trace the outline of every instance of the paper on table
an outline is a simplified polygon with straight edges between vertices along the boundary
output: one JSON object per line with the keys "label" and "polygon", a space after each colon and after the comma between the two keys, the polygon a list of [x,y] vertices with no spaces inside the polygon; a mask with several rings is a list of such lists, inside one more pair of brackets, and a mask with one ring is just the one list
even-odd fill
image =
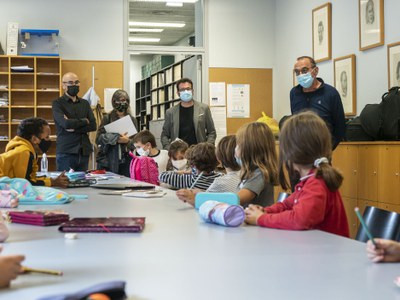
{"label": "paper on table", "polygon": [[129,137],[137,133],[137,131],[132,121],[131,117],[128,115],[104,126],[106,132],[111,133],[118,133],[122,135],[126,133],[127,132]]}

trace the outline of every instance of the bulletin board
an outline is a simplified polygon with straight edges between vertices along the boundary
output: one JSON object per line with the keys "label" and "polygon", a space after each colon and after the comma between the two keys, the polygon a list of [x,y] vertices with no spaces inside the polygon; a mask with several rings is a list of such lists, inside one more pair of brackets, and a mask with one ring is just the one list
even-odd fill
{"label": "bulletin board", "polygon": [[241,68],[209,68],[209,82],[224,82],[227,84],[250,84],[250,118],[227,118],[227,134],[235,134],[236,132],[243,124],[255,121],[262,116],[262,111],[272,118],[272,69]]}
{"label": "bulletin board", "polygon": [[80,89],[80,96],[83,96],[92,85],[92,66],[94,66],[94,87],[97,94],[100,98],[100,103],[103,108],[104,106],[104,88],[123,88],[123,61],[98,61],[76,60],[62,60],[62,70],[63,74],[70,72],[76,73],[81,82]]}

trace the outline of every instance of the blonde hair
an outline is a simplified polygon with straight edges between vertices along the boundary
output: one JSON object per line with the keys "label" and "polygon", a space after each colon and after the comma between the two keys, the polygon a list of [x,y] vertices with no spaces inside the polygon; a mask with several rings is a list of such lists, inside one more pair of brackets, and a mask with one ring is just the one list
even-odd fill
{"label": "blonde hair", "polygon": [[288,119],[283,126],[280,134],[279,169],[279,177],[282,188],[287,189],[289,186],[284,173],[284,168],[288,169],[289,173],[293,175],[293,163],[309,167],[313,167],[316,160],[327,157],[327,161],[315,164],[316,171],[315,176],[324,180],[329,190],[336,191],[340,186],[343,180],[343,177],[338,170],[332,167],[330,163],[332,156],[332,144],[330,131],[325,123],[319,116],[312,112],[306,111],[295,115]]}
{"label": "blonde hair", "polygon": [[236,134],[236,143],[240,150],[240,158],[242,162],[241,171],[240,175],[242,180],[248,179],[252,177],[255,170],[258,169],[262,172],[265,182],[274,185],[278,185],[278,167],[274,136],[271,130],[266,124],[259,122],[252,122],[244,125],[240,127]]}

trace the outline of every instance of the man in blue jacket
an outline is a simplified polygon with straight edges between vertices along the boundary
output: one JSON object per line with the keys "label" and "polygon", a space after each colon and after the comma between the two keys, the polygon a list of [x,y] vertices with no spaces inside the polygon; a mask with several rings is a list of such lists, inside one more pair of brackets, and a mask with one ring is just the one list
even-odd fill
{"label": "man in blue jacket", "polygon": [[310,110],[318,114],[326,123],[332,135],[332,144],[334,150],[345,135],[345,118],[343,106],[339,93],[335,88],[325,83],[322,79],[317,77],[319,70],[313,58],[306,56],[300,56],[297,60],[294,66],[294,72],[299,84],[290,91],[290,102],[292,115],[301,111]]}

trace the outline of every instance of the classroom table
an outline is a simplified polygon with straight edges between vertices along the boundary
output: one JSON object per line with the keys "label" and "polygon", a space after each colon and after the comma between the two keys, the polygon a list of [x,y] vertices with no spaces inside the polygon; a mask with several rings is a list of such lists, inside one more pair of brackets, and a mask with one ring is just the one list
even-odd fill
{"label": "classroom table", "polygon": [[400,299],[400,289],[393,282],[394,278],[400,275],[400,264],[373,264],[366,258],[365,244],[316,230],[304,231],[287,231],[243,225],[237,228],[230,228],[204,223],[193,208],[177,199],[174,192],[168,190],[164,198],[132,198],[119,196],[99,195],[100,190],[91,188],[78,188],[67,191],[73,194],[88,194],[88,199],[78,199],[69,204],[53,206],[20,206],[20,209],[62,209],[70,213],[70,217],[146,217],[146,227],[142,233],[80,233],[77,240],[64,239],[64,234],[58,231],[58,226],[44,227],[16,224],[9,224],[11,236],[4,245],[3,254],[26,254],[24,265],[35,268],[61,270],[65,273],[62,277],[42,274],[27,274],[19,276],[8,289],[0,290],[0,299],[36,299],[42,296],[76,291],[104,281],[123,280],[127,282],[126,291],[130,299],[140,300],[161,299],[195,299]]}

